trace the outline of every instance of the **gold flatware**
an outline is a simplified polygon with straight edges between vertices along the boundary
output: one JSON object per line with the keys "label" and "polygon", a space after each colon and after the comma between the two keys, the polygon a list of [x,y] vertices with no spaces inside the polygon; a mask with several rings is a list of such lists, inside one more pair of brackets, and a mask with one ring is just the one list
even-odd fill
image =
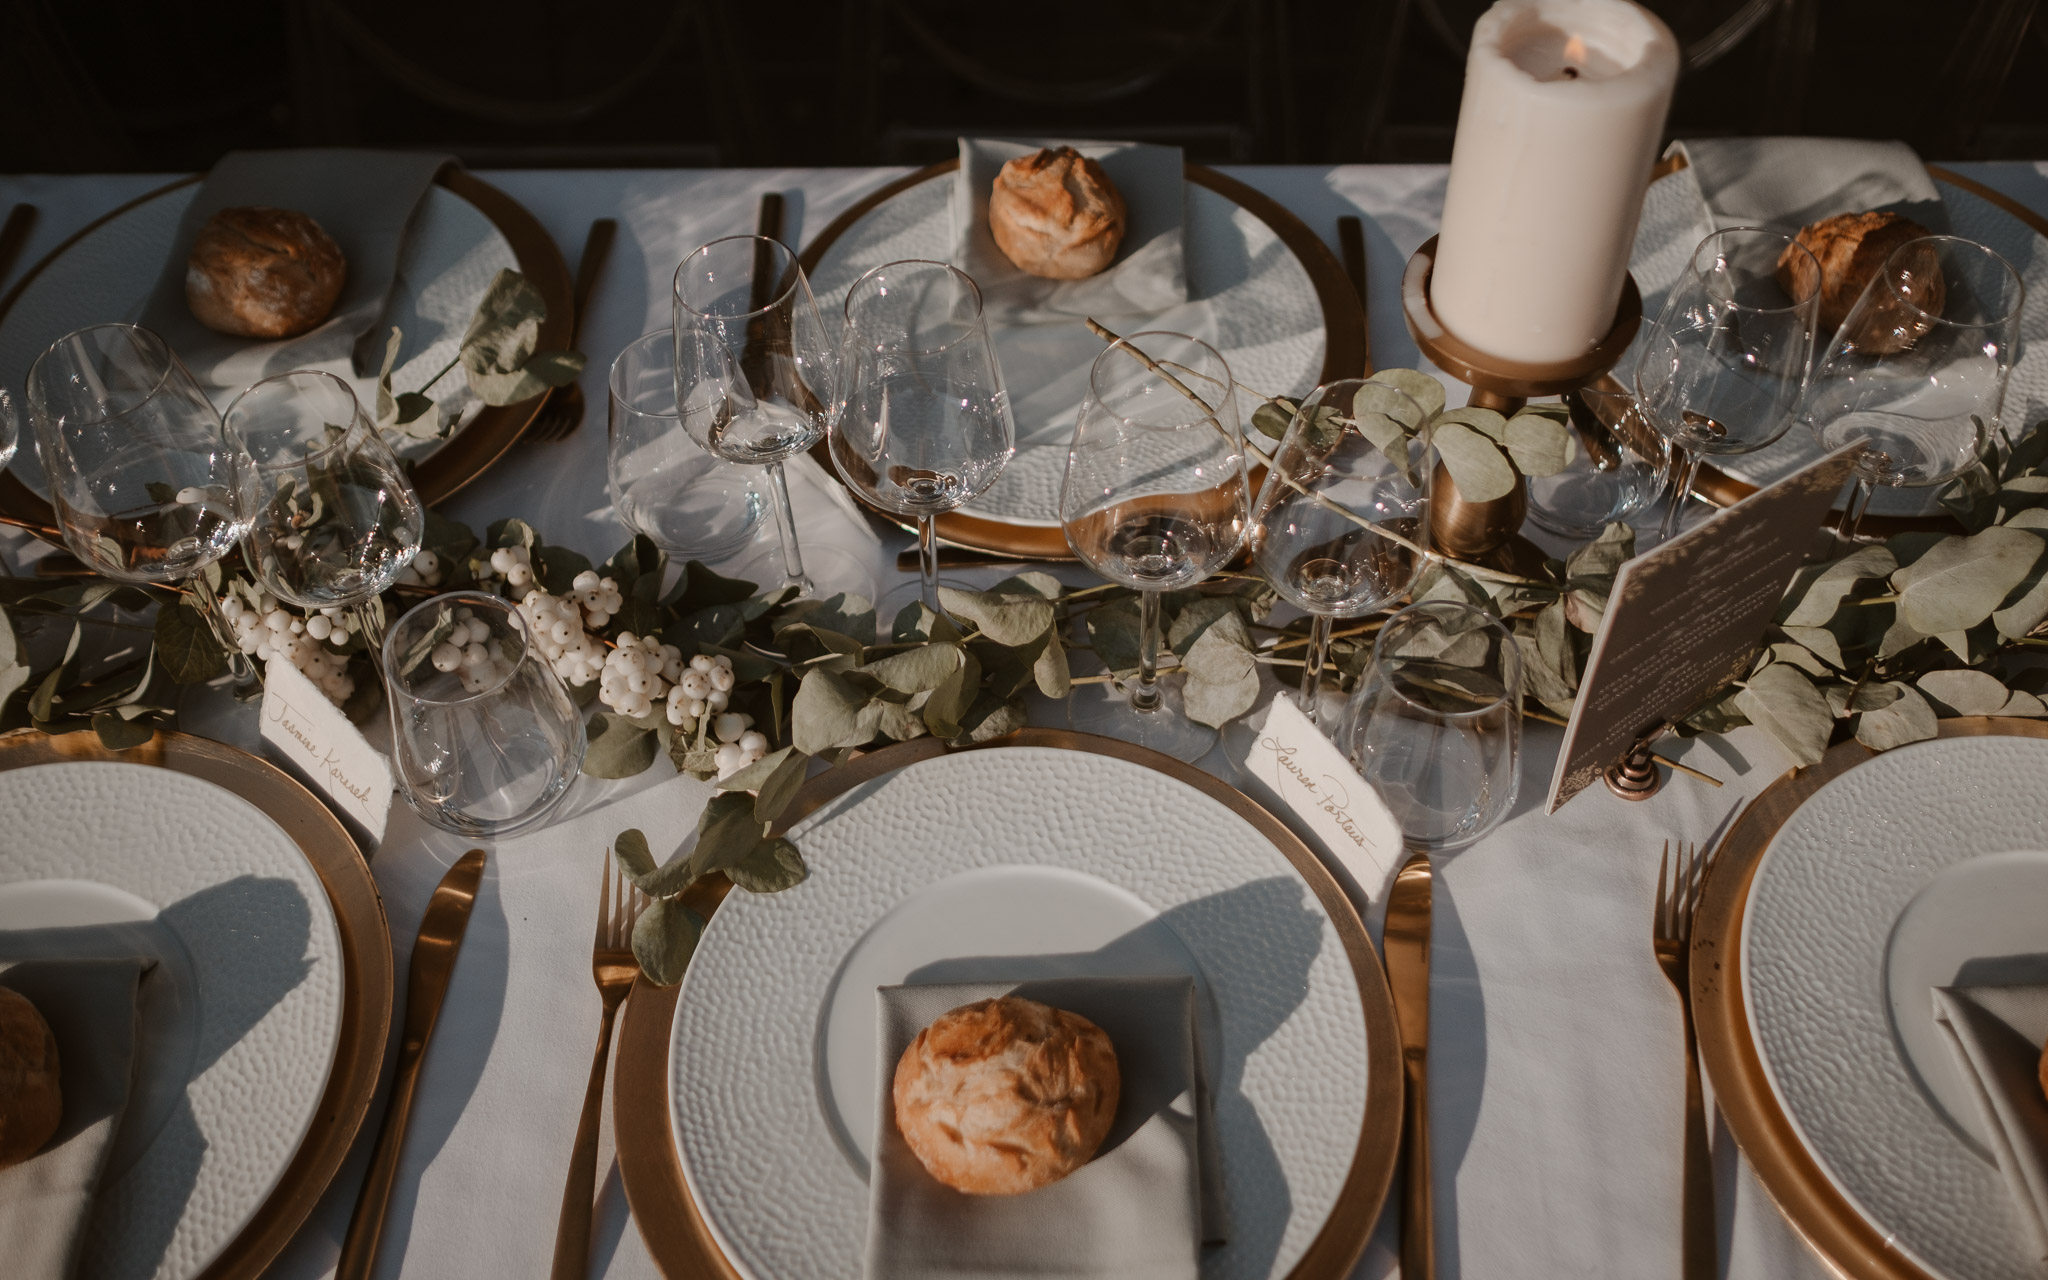
{"label": "gold flatware", "polygon": [[[1025,563],[1017,557],[978,551],[962,548],[941,546],[936,553],[939,568],[970,568]],[[919,573],[918,549],[913,547],[897,555],[896,564],[897,571],[903,573]]]}
{"label": "gold flatware", "polygon": [[14,205],[4,224],[0,226],[0,281],[4,281],[11,272],[15,263],[26,244],[38,214],[37,206],[25,202]]}
{"label": "gold flatware", "polygon": [[1686,1073],[1686,1109],[1683,1159],[1682,1274],[1685,1280],[1711,1280],[1717,1274],[1713,1180],[1689,983],[1689,945],[1693,922],[1710,859],[1701,859],[1696,844],[1678,844],[1664,842],[1653,924],[1653,946],[1660,968],[1679,996],[1683,1014]]}
{"label": "gold flatware", "polygon": [[1432,909],[1432,872],[1426,853],[1413,853],[1398,871],[1388,899],[1382,946],[1399,1029],[1404,1075],[1404,1114],[1403,1147],[1406,1168],[1401,1220],[1401,1274],[1404,1280],[1435,1280],[1434,1230],[1427,1097],[1427,1053],[1429,1018],[1429,968]]}
{"label": "gold flatware", "polygon": [[340,1253],[335,1280],[367,1280],[373,1271],[426,1045],[431,1038],[480,884],[486,858],[484,849],[472,849],[459,859],[444,876],[429,901],[410,959],[403,1039],[387,1108],[368,1170]]}
{"label": "gold flatware", "polygon": [[[574,280],[572,298],[571,339],[580,334],[595,285],[602,272],[616,234],[616,220],[605,218],[593,221],[587,234]],[[586,403],[578,380],[552,391],[528,432],[528,439],[536,443],[548,443],[565,439],[579,428],[585,415]]]}
{"label": "gold flatware", "polygon": [[587,1272],[595,1190],[597,1150],[604,1085],[615,1016],[641,971],[630,946],[633,927],[647,901],[627,877],[614,873],[612,857],[607,851],[601,880],[600,905],[592,956],[592,975],[600,992],[603,1009],[599,1036],[560,1211],[551,1280],[580,1280]]}
{"label": "gold flatware", "polygon": [[[1369,317],[1369,310],[1367,261],[1362,219],[1354,215],[1341,215],[1337,221],[1339,244],[1344,271],[1358,297],[1362,311]],[[1363,367],[1361,376],[1370,376],[1374,370],[1372,359],[1369,324],[1368,320],[1363,336]]]}

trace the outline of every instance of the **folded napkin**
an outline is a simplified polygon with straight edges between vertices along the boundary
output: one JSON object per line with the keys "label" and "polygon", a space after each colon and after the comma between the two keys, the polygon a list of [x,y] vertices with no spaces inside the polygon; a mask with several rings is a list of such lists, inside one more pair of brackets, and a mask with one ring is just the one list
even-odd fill
{"label": "folded napkin", "polygon": [[41,1153],[0,1173],[0,1251],[9,1280],[62,1280],[72,1274],[80,1256],[102,1170],[128,1100],[133,1076],[138,981],[149,960],[129,959],[0,964],[0,983],[32,1001],[49,1025],[58,1047],[63,1115],[56,1132]]}
{"label": "folded napkin", "polygon": [[[1190,978],[1051,979],[1023,984],[975,983],[891,987],[878,990],[880,1085],[865,1274],[871,1280],[956,1280],[1030,1276],[1140,1280],[1189,1280],[1199,1274],[1201,1243],[1224,1239],[1223,1192]],[[896,1128],[891,1088],[897,1061],[918,1032],[943,1013],[969,1002],[1009,993],[1086,1016],[1109,1035],[1117,1054],[1122,1089],[1115,1123],[1095,1158],[1067,1178],[1022,1196],[986,1197],[958,1193],[930,1176]]]}
{"label": "folded napkin", "polygon": [[2048,984],[2004,987],[1936,988],[1933,993],[1935,1019],[1948,1034],[1964,1076],[1975,1084],[1977,1099],[1991,1135],[1997,1164],[2007,1181],[2035,1258],[2048,1263],[2048,1104],[2038,1072],[2044,1041],[2048,1041]]}
{"label": "folded napkin", "polygon": [[[183,217],[169,257],[138,321],[162,336],[204,386],[237,389],[271,374],[302,368],[320,368],[347,378],[375,375],[385,346],[383,321],[405,238],[430,185],[453,157],[423,153],[345,149],[232,152],[214,166]],[[266,342],[217,333],[193,318],[185,299],[186,260],[199,230],[220,209],[254,205],[294,209],[315,218],[347,257],[347,280],[327,321],[297,338]]]}
{"label": "folded napkin", "polygon": [[1185,213],[1183,162],[1180,148],[1134,143],[1072,143],[1076,151],[1099,162],[1126,202],[1127,232],[1115,258],[1107,269],[1084,280],[1064,281],[1033,277],[1016,268],[997,246],[987,221],[992,188],[1004,162],[1056,143],[962,138],[951,207],[955,248],[952,264],[973,278],[982,290],[985,313],[991,321],[1016,324],[1069,322],[1082,317],[1150,314],[1188,301],[1183,245]]}
{"label": "folded napkin", "polygon": [[1675,143],[1673,148],[1684,155],[1717,226],[1772,225],[1790,230],[1839,213],[1892,209],[1939,231],[1944,226],[1938,193],[1918,154],[1903,142],[1793,137],[1705,139]]}

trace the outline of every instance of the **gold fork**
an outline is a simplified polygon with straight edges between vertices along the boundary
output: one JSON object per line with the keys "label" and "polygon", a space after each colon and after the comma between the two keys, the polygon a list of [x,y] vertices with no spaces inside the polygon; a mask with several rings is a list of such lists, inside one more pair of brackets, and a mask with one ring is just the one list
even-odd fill
{"label": "gold fork", "polygon": [[1662,856],[1653,925],[1653,946],[1659,965],[1679,996],[1683,1017],[1687,1081],[1683,1163],[1682,1274],[1685,1280],[1712,1280],[1716,1273],[1716,1229],[1712,1174],[1689,985],[1689,944],[1692,925],[1711,856],[1701,858],[1696,843],[1677,844],[1666,840]]}
{"label": "gold fork", "polygon": [[586,1275],[594,1204],[597,1148],[604,1083],[616,1011],[631,990],[640,970],[631,948],[632,929],[647,901],[623,874],[615,875],[609,850],[604,857],[599,913],[592,955],[592,972],[603,1002],[601,1027],[562,1202],[551,1275],[553,1280],[579,1280]]}

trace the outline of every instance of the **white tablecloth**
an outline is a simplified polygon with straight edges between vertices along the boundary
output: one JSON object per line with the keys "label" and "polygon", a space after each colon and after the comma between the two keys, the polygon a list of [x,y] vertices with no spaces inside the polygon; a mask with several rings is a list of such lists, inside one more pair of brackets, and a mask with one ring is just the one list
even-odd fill
{"label": "white tablecloth", "polygon": [[[1431,1091],[1440,1269],[1446,1280],[1676,1276],[1679,1271],[1679,1155],[1683,1094],[1679,1005],[1651,956],[1648,924],[1663,839],[1711,840],[1748,798],[1783,772],[1787,761],[1755,730],[1687,749],[1686,759],[1728,781],[1720,790],[1679,776],[1649,803],[1624,804],[1596,788],[1545,820],[1539,794],[1552,769],[1557,731],[1531,724],[1517,814],[1489,839],[1441,863],[1433,927]],[[588,968],[597,859],[611,833],[626,826],[692,824],[705,789],[658,769],[626,784],[579,783],[563,824],[493,859],[426,1064],[378,1274],[433,1279],[544,1275],[599,1011]],[[805,238],[897,170],[485,172],[545,223],[572,263],[592,218],[617,217],[621,234],[578,345],[591,356],[585,429],[566,443],[521,449],[448,506],[475,527],[517,513],[555,541],[601,557],[625,540],[604,499],[604,367],[629,339],[668,322],[670,274],[683,253],[710,238],[752,230],[760,192],[789,193],[792,238]],[[1227,171],[1278,198],[1334,246],[1339,214],[1366,215],[1373,352],[1382,367],[1418,359],[1399,317],[1398,284],[1405,257],[1436,229],[1446,171],[1438,166],[1238,168]],[[1801,1244],[1717,1128],[1715,1146],[1724,1276],[1824,1277],[1828,1270]],[[428,894],[465,843],[427,830],[400,806],[372,867],[386,898],[401,978]],[[167,180],[162,174],[0,178],[0,208],[27,199],[42,210],[31,244],[7,282],[87,221]],[[383,1106],[381,1095],[349,1164],[272,1274],[293,1279],[330,1275]],[[611,1154],[608,1117],[593,1275],[637,1279],[657,1274],[629,1218]],[[2048,209],[2048,177],[2038,165],[1957,166],[2037,209]],[[798,499],[807,539],[832,540],[861,527],[816,490]],[[1356,1276],[1397,1275],[1393,1198]],[[899,581],[892,560],[908,539],[856,542],[884,587]],[[192,730],[247,742],[250,728],[231,715],[193,718]]]}

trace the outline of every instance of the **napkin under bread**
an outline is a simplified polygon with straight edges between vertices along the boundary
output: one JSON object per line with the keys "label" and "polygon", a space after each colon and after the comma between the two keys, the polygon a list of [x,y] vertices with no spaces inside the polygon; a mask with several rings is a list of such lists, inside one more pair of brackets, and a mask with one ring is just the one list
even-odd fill
{"label": "napkin under bread", "polygon": [[1137,143],[1071,143],[1075,150],[1098,162],[1126,200],[1126,233],[1112,265],[1093,276],[1073,281],[1044,279],[1020,271],[999,249],[989,228],[988,211],[993,184],[1006,161],[1058,143],[962,138],[951,206],[955,247],[953,264],[974,279],[982,292],[985,316],[1002,323],[1070,323],[1081,318],[1144,315],[1162,311],[1188,301],[1183,238],[1185,203],[1182,153],[1179,148]]}
{"label": "napkin under bread", "polygon": [[[348,379],[376,375],[387,338],[383,323],[405,239],[430,186],[452,156],[352,148],[231,152],[213,167],[181,220],[167,261],[138,321],[164,338],[204,387],[237,390],[264,377],[298,368],[321,368]],[[186,260],[200,228],[219,209],[252,205],[289,208],[311,215],[340,246],[347,260],[347,280],[327,320],[309,332],[288,340],[260,341],[219,333],[204,326],[190,313],[185,294]]]}
{"label": "napkin under bread", "polygon": [[1934,1016],[1948,1035],[1964,1077],[1972,1083],[1994,1147],[1994,1156],[2011,1192],[2015,1209],[2035,1259],[2048,1264],[2048,1096],[2044,1096],[2039,1070],[2043,1042],[2048,1039],[2048,984],[1933,989]]}
{"label": "napkin under bread", "polygon": [[149,960],[128,959],[0,963],[0,983],[31,1000],[49,1025],[58,1047],[63,1113],[58,1130],[40,1153],[0,1172],[0,1269],[11,1280],[66,1280],[78,1265],[102,1171],[129,1097],[133,1074],[138,981]]}
{"label": "napkin under bread", "polygon": [[[969,983],[881,988],[878,992],[879,1089],[865,1274],[871,1280],[960,1280],[1018,1276],[1138,1280],[1190,1280],[1199,1274],[1201,1243],[1224,1238],[1221,1165],[1210,1120],[1190,978],[1051,979],[1026,983]],[[891,1087],[897,1060],[918,1032],[941,1014],[967,1003],[1008,993],[1032,999],[1088,1017],[1108,1034],[1118,1054],[1122,1093],[1115,1125],[1095,1159],[1059,1182],[1016,1197],[964,1196],[934,1179],[911,1152],[895,1124]]]}

